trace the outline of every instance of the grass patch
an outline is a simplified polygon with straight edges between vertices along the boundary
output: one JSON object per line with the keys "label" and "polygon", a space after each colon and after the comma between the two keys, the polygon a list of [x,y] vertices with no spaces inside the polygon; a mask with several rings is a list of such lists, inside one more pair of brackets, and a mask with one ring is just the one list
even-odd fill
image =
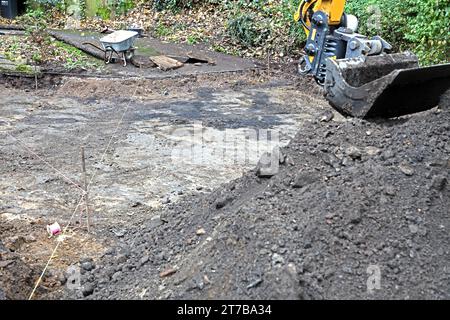
{"label": "grass patch", "polygon": [[30,74],[34,72],[34,68],[32,66],[24,64],[21,64],[17,65],[16,68],[15,68],[17,72],[25,73],[29,73]]}
{"label": "grass patch", "polygon": [[160,53],[158,51],[151,47],[147,46],[139,46],[139,43],[137,43],[137,46],[138,48],[136,52],[138,55],[149,56],[147,57],[156,56],[160,55]]}
{"label": "grass patch", "polygon": [[190,34],[192,35],[188,35],[186,41],[188,44],[192,45],[200,43],[204,41],[204,37],[202,35],[194,34]]}
{"label": "grass patch", "polygon": [[26,66],[32,66],[55,65],[60,65],[69,70],[79,69],[88,70],[99,70],[104,67],[103,63],[97,59],[83,52],[77,48],[56,40],[48,36],[42,36],[38,39],[32,34],[25,36],[6,36],[0,37],[0,54],[6,58],[19,66],[20,71],[27,71]]}
{"label": "grass patch", "polygon": [[169,36],[173,33],[172,30],[172,29],[161,23],[156,27],[156,28],[155,32],[158,37],[165,37]]}
{"label": "grass patch", "polygon": [[58,54],[62,57],[61,61],[66,69],[71,70],[75,69],[94,70],[92,69],[98,70],[105,66],[97,59],[85,53],[79,49],[73,46],[67,44],[61,41],[55,41],[55,46],[57,49]]}

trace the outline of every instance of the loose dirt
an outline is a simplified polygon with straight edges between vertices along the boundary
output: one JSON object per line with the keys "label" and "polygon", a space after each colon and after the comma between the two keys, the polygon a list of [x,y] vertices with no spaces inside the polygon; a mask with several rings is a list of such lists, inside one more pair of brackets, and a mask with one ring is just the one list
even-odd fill
{"label": "loose dirt", "polygon": [[[0,261],[2,295],[9,299],[27,298],[59,240],[63,241],[34,297],[40,299],[59,297],[68,277],[67,268],[89,261],[96,263],[116,242],[127,234],[129,225],[143,224],[162,208],[185,198],[193,198],[202,193],[208,193],[221,185],[239,177],[256,166],[260,154],[274,147],[258,136],[258,130],[272,130],[279,133],[279,141],[274,141],[275,145],[286,146],[304,122],[317,116],[327,107],[318,90],[312,95],[298,90],[296,81],[288,77],[268,76],[263,72],[195,76],[158,80],[131,79],[124,81],[97,78],[47,77],[39,80],[38,90],[34,90],[35,80],[5,76],[0,110],[1,162],[0,201],[2,254]],[[84,206],[76,208],[82,196],[82,181],[80,151],[81,145],[85,146],[88,178],[93,180],[90,190],[90,201],[92,220],[91,234],[87,234]],[[257,133],[248,138],[249,146],[237,144],[232,158],[221,157],[224,137],[235,141],[247,134]],[[67,234],[61,239],[57,237],[48,238],[46,226],[56,221],[65,227],[71,222]],[[204,146],[200,163],[190,163],[183,158],[193,146]],[[201,135],[195,136],[195,126],[201,126]],[[307,81],[303,85],[315,86]],[[186,141],[184,136],[193,138]]]}
{"label": "loose dirt", "polygon": [[[449,209],[450,189],[448,183],[450,168],[449,127],[450,105],[448,95],[438,109],[397,119],[370,122],[359,120],[320,122],[330,117],[322,116],[304,126],[282,152],[280,172],[270,178],[259,178],[256,169],[208,194],[176,203],[159,211],[153,219],[130,229],[119,245],[108,252],[95,269],[84,277],[84,283],[95,290],[87,295],[89,299],[388,299],[448,299],[450,290],[448,262],[449,258]],[[70,298],[83,298],[83,293],[67,291]]]}
{"label": "loose dirt", "polygon": [[[57,254],[52,261],[34,298],[107,299],[249,299],[449,299],[449,181],[450,165],[449,131],[450,110],[449,95],[443,98],[439,107],[429,111],[396,119],[368,121],[347,119],[332,111],[314,83],[280,72],[269,77],[263,72],[183,77],[159,80],[136,79],[120,82],[108,79],[54,78],[35,92],[26,80],[11,88],[11,78],[5,79],[0,112],[1,157],[0,208],[0,298],[15,299],[27,298],[58,241],[63,241]],[[259,135],[247,142],[261,147],[255,150],[236,145],[237,155],[259,155],[253,159],[238,157],[228,164],[218,150],[224,132],[234,139],[245,133],[266,130],[279,133],[280,140],[273,146]],[[79,154],[81,144],[86,147],[88,176],[94,179],[89,193],[92,216],[92,232],[86,233],[84,211],[75,209],[81,195],[82,179]],[[57,221],[63,226],[73,221],[64,237],[47,238],[46,226]],[[257,159],[269,152],[280,170],[266,174]],[[199,144],[205,149],[200,162],[178,157]],[[68,267],[80,270],[80,286],[67,286],[71,278]],[[201,127],[200,141],[194,130],[199,122]],[[179,137],[191,137],[188,143]]]}

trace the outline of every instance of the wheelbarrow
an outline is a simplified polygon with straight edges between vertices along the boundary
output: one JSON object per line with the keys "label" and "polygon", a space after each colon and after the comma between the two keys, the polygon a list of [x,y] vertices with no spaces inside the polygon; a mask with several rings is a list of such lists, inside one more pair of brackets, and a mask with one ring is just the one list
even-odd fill
{"label": "wheelbarrow", "polygon": [[82,44],[86,45],[90,45],[103,52],[104,52],[104,60],[106,64],[113,62],[117,59],[116,58],[122,61],[124,68],[127,64],[127,60],[130,60],[134,55],[136,48],[133,47],[134,41],[139,35],[139,33],[135,31],[119,30],[105,36],[99,39],[100,43],[101,43],[103,48],[98,47],[98,46],[88,42]]}

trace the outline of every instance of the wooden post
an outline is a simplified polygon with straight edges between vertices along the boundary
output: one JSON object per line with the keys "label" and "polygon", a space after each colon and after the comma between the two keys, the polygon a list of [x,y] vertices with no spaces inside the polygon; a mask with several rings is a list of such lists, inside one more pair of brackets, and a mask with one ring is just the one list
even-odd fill
{"label": "wooden post", "polygon": [[90,219],[89,204],[88,189],[87,178],[85,160],[85,153],[84,146],[82,146],[81,149],[82,170],[83,173],[84,187],[85,194],[84,195],[85,203],[85,207],[87,218],[87,229],[89,233],[90,231]]}
{"label": "wooden post", "polygon": [[34,65],[35,82],[35,89],[37,92],[38,88],[38,79],[36,71],[36,65]]}

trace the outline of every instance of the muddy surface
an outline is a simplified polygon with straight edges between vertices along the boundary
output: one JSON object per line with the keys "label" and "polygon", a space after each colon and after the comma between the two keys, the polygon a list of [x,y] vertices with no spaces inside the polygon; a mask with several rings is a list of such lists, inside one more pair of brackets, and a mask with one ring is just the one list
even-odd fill
{"label": "muddy surface", "polygon": [[259,299],[448,299],[450,291],[449,249],[450,150],[449,137],[450,104],[448,96],[440,102],[440,108],[415,115],[387,121],[341,120],[326,113],[305,123],[290,144],[282,150],[279,172],[271,177],[261,178],[256,169],[208,194],[181,201],[156,212],[153,218],[127,230],[119,245],[109,251],[92,271],[83,275],[84,290],[66,292],[66,297],[97,299],[194,299],[202,298]]}
{"label": "muddy surface", "polygon": [[[94,265],[118,243],[127,236],[131,226],[145,224],[172,203],[210,192],[223,184],[238,178],[256,166],[260,155],[278,146],[285,146],[302,126],[328,108],[316,88],[307,93],[298,90],[299,83],[294,79],[252,73],[211,76],[206,75],[159,80],[130,80],[121,82],[105,79],[84,79],[56,77],[45,83],[40,79],[38,91],[28,79],[5,78],[1,93],[0,112],[0,170],[1,174],[0,189],[1,250],[0,265],[2,295],[10,300],[27,298],[56,245],[61,241],[56,256],[52,260],[34,298],[59,298],[67,281],[67,267],[75,265]],[[87,234],[80,154],[81,145],[85,148],[91,219],[91,232]],[[67,229],[63,236],[49,238],[45,227],[55,222]],[[313,83],[306,81],[301,86],[315,88]]]}
{"label": "muddy surface", "polygon": [[41,283],[36,292],[35,297],[45,297],[51,294],[62,293],[62,284],[66,283],[66,270],[76,261],[101,255],[112,245],[113,241],[100,241],[99,238],[75,228],[68,231],[63,238],[49,238],[45,231],[48,223],[52,220],[47,217],[42,218],[31,216],[25,213],[21,214],[15,214],[4,212],[0,214],[0,300],[7,299],[23,300],[29,298],[31,291],[42,272],[46,263],[58,240],[62,241],[57,255],[45,273]]}
{"label": "muddy surface", "polygon": [[[21,63],[13,63],[0,55],[0,83],[15,81],[10,78],[19,75],[23,75],[23,81],[29,82],[34,81],[36,72],[40,82],[46,83],[59,76],[114,78],[118,81],[131,78],[150,79],[158,79],[237,72],[259,69],[263,63],[259,61],[209,51],[199,45],[175,44],[160,41],[156,39],[145,37],[136,39],[134,46],[136,60],[141,62],[133,64],[134,59],[131,59],[125,68],[120,62],[106,64],[102,63],[105,57],[102,45],[99,39],[106,35],[101,33],[88,31],[66,30],[48,30],[48,34],[54,39],[59,40],[84,51],[86,60],[84,64],[81,63],[77,66],[69,66],[69,61],[50,59],[44,63],[40,63],[38,67],[30,65],[24,70],[25,66]],[[180,68],[173,70],[160,70],[148,58],[157,55],[170,56],[183,61],[184,65]],[[15,36],[24,36],[25,32],[12,29],[4,29],[0,27],[0,36],[6,37]],[[30,53],[25,49],[23,55]],[[89,60],[90,64],[86,65]]]}
{"label": "muddy surface", "polygon": [[[345,118],[330,109],[314,83],[283,72],[253,72],[182,76],[169,79],[129,79],[125,81],[98,78],[48,77],[40,79],[37,91],[33,79],[2,77],[0,115],[0,299],[26,299],[56,246],[60,245],[33,299],[197,299],[201,298],[310,299],[446,299],[450,298],[449,249],[450,107],[448,94],[434,110],[392,120],[363,121]],[[92,230],[87,232],[80,149],[85,148]],[[49,238],[45,227],[55,221],[67,228],[65,235]],[[261,162],[268,151],[276,170],[267,171]],[[79,272],[80,285],[73,286],[69,266]]]}
{"label": "muddy surface", "polygon": [[[101,73],[116,76],[138,77],[145,78],[160,78],[204,74],[243,71],[257,68],[256,61],[204,50],[201,46],[166,43],[149,37],[137,38],[134,45],[136,49],[135,55],[145,57],[149,57],[157,55],[161,55],[181,57],[194,56],[199,57],[212,63],[187,63],[182,67],[175,70],[163,71],[157,68],[138,68],[130,64],[125,68],[119,63],[109,64]],[[98,48],[103,48],[99,40],[106,35],[95,32],[83,32],[68,30],[55,30],[50,32],[51,35],[97,57],[104,57],[103,52],[85,43],[93,44]]]}

